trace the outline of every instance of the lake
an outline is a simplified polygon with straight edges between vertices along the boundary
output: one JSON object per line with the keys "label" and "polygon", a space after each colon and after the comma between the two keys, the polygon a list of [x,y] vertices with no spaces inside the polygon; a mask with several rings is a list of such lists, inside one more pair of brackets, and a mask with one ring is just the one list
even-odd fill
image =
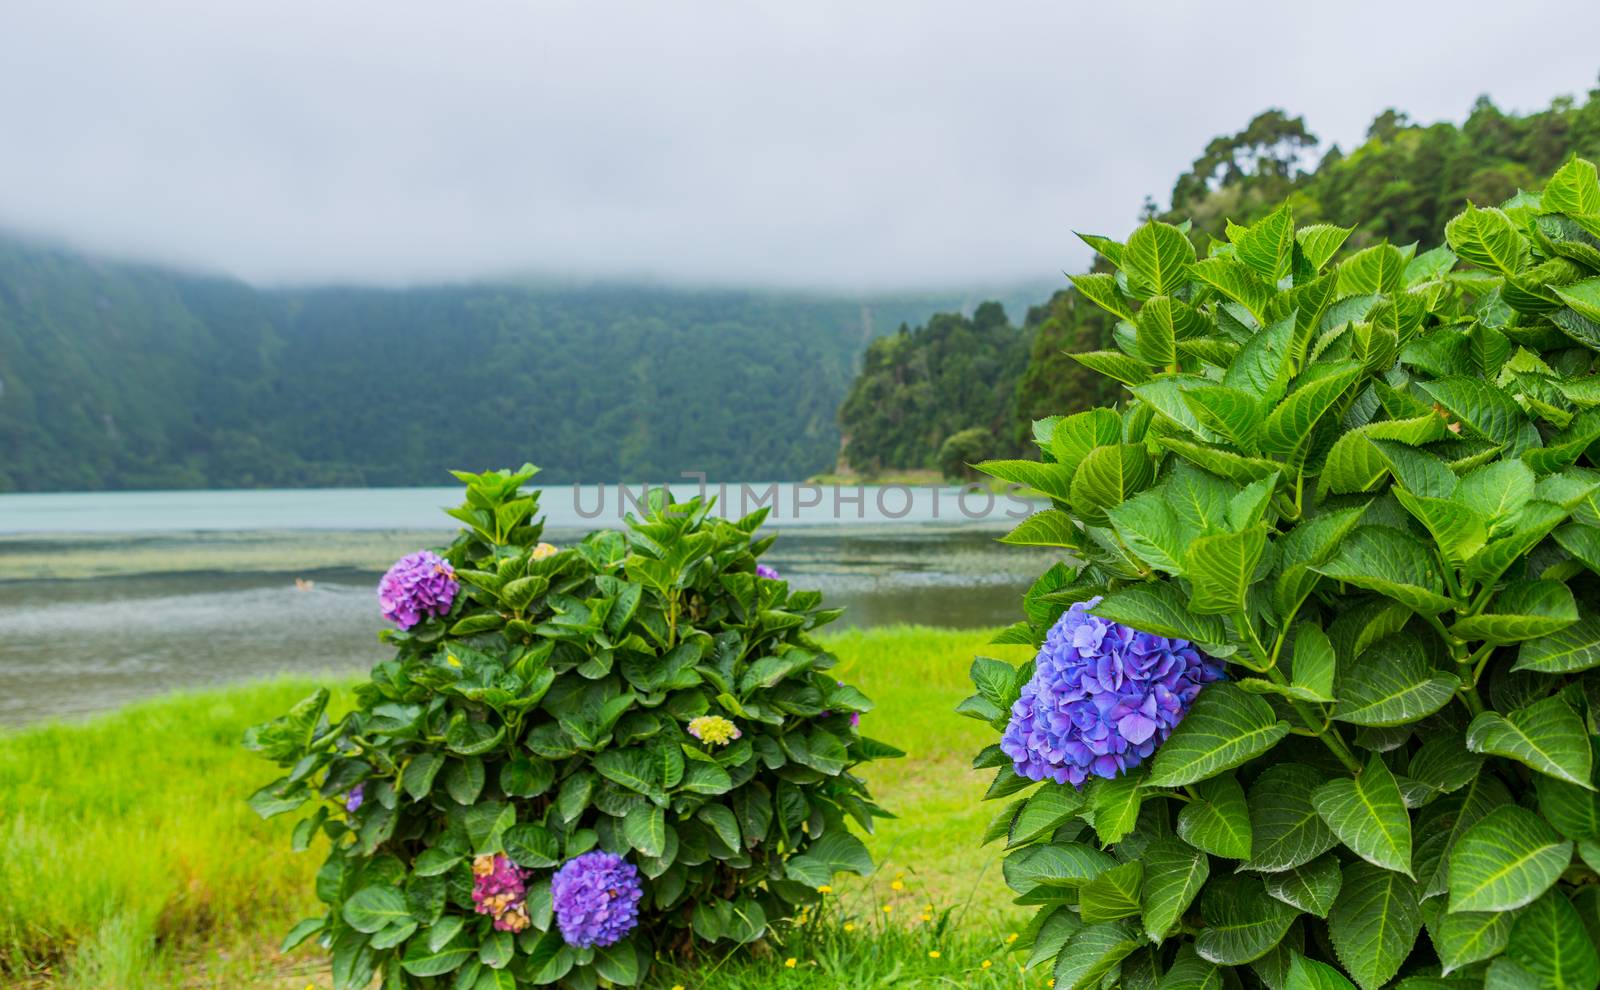
{"label": "lake", "polygon": [[[413,550],[450,541],[450,521],[439,508],[459,502],[459,488],[93,493],[0,495],[0,726],[89,714],[154,694],[288,673],[357,673],[388,653],[375,637],[381,626],[373,589],[392,560]],[[765,497],[777,543],[764,558],[796,586],[822,590],[829,603],[847,607],[839,626],[914,623],[964,627],[1005,625],[1019,618],[1019,594],[1053,559],[1050,554],[994,542],[1033,506],[1007,496],[945,488],[869,488],[859,489],[798,491],[787,485],[730,486],[719,503],[737,516]],[[551,486],[542,490],[548,540],[560,545],[593,528],[616,525],[621,510],[633,508],[614,486]],[[679,496],[693,494],[694,485],[674,485]]]}

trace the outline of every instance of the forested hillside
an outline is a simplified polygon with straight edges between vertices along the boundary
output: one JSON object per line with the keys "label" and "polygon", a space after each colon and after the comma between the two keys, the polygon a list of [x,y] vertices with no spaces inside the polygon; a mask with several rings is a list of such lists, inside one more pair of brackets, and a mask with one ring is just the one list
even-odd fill
{"label": "forested hillside", "polygon": [[[1191,234],[1203,256],[1212,237],[1222,238],[1228,221],[1246,225],[1288,198],[1297,224],[1327,222],[1357,228],[1347,243],[1352,250],[1383,237],[1399,245],[1421,240],[1425,250],[1464,203],[1499,204],[1521,189],[1532,189],[1574,153],[1593,159],[1600,155],[1600,92],[1597,88],[1581,102],[1563,97],[1536,114],[1510,115],[1481,97],[1462,123],[1421,124],[1392,109],[1374,119],[1362,144],[1348,153],[1335,146],[1314,163],[1306,159],[1320,143],[1302,119],[1274,109],[1260,114],[1239,132],[1214,139],[1174,185],[1167,221],[1192,220]],[[900,354],[896,390],[881,389],[882,371],[868,361],[851,394],[874,388],[880,402],[844,404],[840,411],[841,430],[850,440],[844,454],[851,466],[879,470],[936,465],[943,442],[967,426],[992,421],[998,392],[1009,392],[1010,425],[995,428],[991,446],[968,459],[1003,456],[1022,450],[1032,419],[1113,402],[1106,379],[1087,372],[1066,354],[1113,347],[1111,319],[1068,287],[1027,320],[1020,337],[1029,357],[1005,378],[1006,362],[995,363],[1003,377],[943,396],[939,420],[931,421],[919,390],[950,379],[942,363],[990,361],[996,340],[969,336],[960,340],[967,350],[943,346],[915,362]],[[896,437],[895,445],[873,444],[869,461],[858,437]],[[1159,213],[1147,199],[1141,218]],[[910,341],[922,339],[924,331],[913,331]]]}
{"label": "forested hillside", "polygon": [[962,296],[855,298],[604,286],[570,287],[487,284],[411,289],[258,290],[238,282],[86,258],[74,253],[0,239],[0,490],[447,484],[446,468],[538,462],[549,480],[671,480],[692,469],[723,479],[796,479],[828,467],[838,448],[835,414],[861,352],[874,334],[964,302]]}

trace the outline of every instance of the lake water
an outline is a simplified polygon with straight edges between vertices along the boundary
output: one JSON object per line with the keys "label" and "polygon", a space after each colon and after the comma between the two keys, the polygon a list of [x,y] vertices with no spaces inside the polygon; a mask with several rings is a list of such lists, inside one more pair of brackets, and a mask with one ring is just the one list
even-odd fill
{"label": "lake water", "polygon": [[[395,558],[418,548],[449,542],[451,522],[439,510],[460,500],[458,488],[425,489],[169,492],[0,495],[0,725],[89,714],[154,694],[288,673],[357,673],[388,653],[377,641],[376,580]],[[1004,625],[1019,618],[1019,594],[1051,560],[1050,555],[995,543],[1030,506],[1006,497],[950,489],[796,490],[788,485],[726,489],[720,503],[736,516],[764,499],[778,543],[764,558],[797,587],[816,588],[847,610],[839,626],[914,623],[963,627]],[[623,502],[616,488],[551,486],[542,495],[548,539],[559,544],[593,528],[615,525]]]}

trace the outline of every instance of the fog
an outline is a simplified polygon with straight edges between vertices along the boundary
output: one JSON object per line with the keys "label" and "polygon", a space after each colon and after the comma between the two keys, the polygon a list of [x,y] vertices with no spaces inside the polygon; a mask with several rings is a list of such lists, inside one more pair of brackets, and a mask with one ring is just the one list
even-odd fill
{"label": "fog", "polygon": [[1458,2],[1290,4],[842,2],[373,2],[83,2],[0,4],[0,225],[98,251],[230,273],[258,283],[351,282],[393,284],[521,273],[823,288],[905,288],[1051,279],[1088,261],[1072,230],[1124,233],[1146,194],[1159,200],[1212,136],[1237,130],[1269,105],[1302,115],[1325,143],[1358,143],[1373,115],[1393,105],[1424,121],[1463,118],[1480,92],[1507,109],[1530,110],[1595,86],[1600,3],[1524,2],[1515,17],[1478,17]]}

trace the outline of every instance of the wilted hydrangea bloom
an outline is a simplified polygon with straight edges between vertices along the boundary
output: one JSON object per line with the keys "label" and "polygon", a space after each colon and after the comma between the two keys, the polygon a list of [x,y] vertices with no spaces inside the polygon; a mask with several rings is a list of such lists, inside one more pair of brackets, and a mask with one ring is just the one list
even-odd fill
{"label": "wilted hydrangea bloom", "polygon": [[564,941],[575,947],[608,946],[620,941],[638,924],[638,906],[642,893],[638,869],[615,854],[595,849],[565,862],[553,875],[551,889],[554,912]]}
{"label": "wilted hydrangea bloom", "polygon": [[690,720],[687,727],[689,734],[698,740],[714,745],[726,745],[732,741],[742,737],[742,731],[731,721],[721,716],[709,715],[694,718]]}
{"label": "wilted hydrangea bloom", "polygon": [[407,630],[429,615],[440,616],[448,613],[459,587],[453,569],[449,563],[430,551],[419,551],[401,558],[389,569],[380,581],[378,595],[383,616],[402,630]]}
{"label": "wilted hydrangea bloom", "polygon": [[775,579],[779,579],[779,572],[774,568],[767,565],[758,563],[756,566],[756,573],[760,578]]}
{"label": "wilted hydrangea bloom", "polygon": [[1112,779],[1148,758],[1184,716],[1204,684],[1224,677],[1223,664],[1200,653],[1190,642],[1147,634],[1088,614],[1101,598],[1073,604],[1051,629],[1037,657],[1035,673],[1012,708],[1012,716],[1001,742],[1002,751],[1014,761],[1016,773],[1034,780],[1048,779],[1079,786],[1091,775]]}
{"label": "wilted hydrangea bloom", "polygon": [[526,907],[526,872],[504,855],[480,855],[473,862],[474,885],[472,895],[476,913],[493,916],[493,927],[498,931],[519,932],[528,927],[530,920]]}
{"label": "wilted hydrangea bloom", "polygon": [[359,783],[346,794],[346,806],[347,812],[353,813],[360,808],[364,800],[364,784]]}

